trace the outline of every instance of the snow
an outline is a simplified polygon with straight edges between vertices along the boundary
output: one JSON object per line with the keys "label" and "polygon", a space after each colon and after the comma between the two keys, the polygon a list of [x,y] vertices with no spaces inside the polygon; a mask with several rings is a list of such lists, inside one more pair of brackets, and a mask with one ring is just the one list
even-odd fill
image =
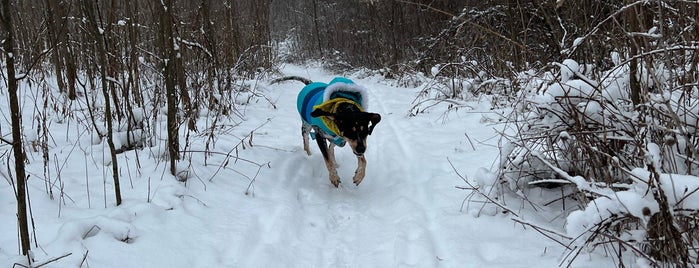
{"label": "snow", "polygon": [[[498,213],[493,206],[465,201],[472,192],[454,186],[467,187],[451,165],[470,182],[481,187],[492,186],[498,179],[491,171],[499,156],[498,126],[480,122],[491,111],[486,104],[472,105],[477,110],[453,111],[446,120],[441,112],[426,112],[413,117],[405,116],[420,88],[399,88],[377,75],[363,78],[349,77],[369,90],[371,111],[382,114],[382,119],[368,140],[366,177],[360,186],[354,186],[351,181],[357,159],[348,148],[336,149],[338,172],[343,181],[339,189],[332,186],[320,153],[314,145],[310,157],[303,152],[299,120],[296,110],[296,94],[303,85],[293,82],[263,86],[259,90],[273,102],[277,109],[265,100],[252,101],[240,112],[244,120],[227,132],[219,132],[212,150],[218,152],[236,152],[236,163],[222,156],[188,153],[177,168],[187,172],[187,183],[178,181],[169,174],[164,140],[142,150],[126,152],[118,157],[124,203],[117,207],[113,201],[111,169],[106,142],[80,132],[74,124],[52,124],[52,150],[49,181],[53,193],[47,193],[40,152],[28,151],[29,190],[38,247],[32,252],[39,263],[67,254],[72,254],[42,267],[558,267],[566,249],[533,229],[514,222],[511,214]],[[15,263],[27,263],[18,253],[14,192],[9,182],[0,185],[0,252],[0,267],[10,267]],[[315,67],[288,65],[282,68],[283,75],[298,75],[325,82],[336,76]],[[588,257],[577,259],[571,267],[608,267],[614,263],[600,254],[590,253]],[[533,224],[549,222],[560,216],[560,210],[539,206],[541,216],[520,219]],[[630,194],[615,200],[635,209],[643,198]],[[589,207],[567,227],[581,229],[587,225]],[[204,149],[205,137],[193,135],[191,151]],[[531,209],[524,201],[510,200],[510,206],[524,210]],[[6,136],[9,128],[6,121],[0,121],[0,136]],[[31,98],[30,90],[21,90],[23,98]],[[1,100],[0,110],[7,111],[6,100]],[[128,142],[123,135],[114,139],[120,143]],[[235,147],[245,138],[246,149]],[[7,177],[7,169],[0,169],[0,176]],[[246,136],[254,130],[254,140]],[[689,198],[683,202],[699,202]],[[491,213],[477,213],[484,209]]]}
{"label": "snow", "polygon": [[441,68],[440,65],[437,65],[433,66],[430,70],[432,76],[435,77],[439,74]]}
{"label": "snow", "polygon": [[633,191],[623,191],[615,193],[614,198],[603,197],[595,199],[594,201],[589,203],[587,207],[583,210],[574,211],[568,216],[566,228],[567,234],[573,237],[581,237],[575,241],[581,245],[586,239],[586,237],[593,234],[586,232],[592,228],[603,219],[609,218],[613,214],[621,215],[628,213],[640,219],[648,219],[643,213],[644,208],[649,209],[651,213],[655,213],[659,210],[658,205],[650,195],[646,195]]}
{"label": "snow", "polygon": [[[600,234],[618,226],[620,221],[630,220],[633,225],[623,227],[625,232],[614,238],[629,242],[629,246],[642,248],[646,245],[637,241],[646,241],[646,226],[649,218],[660,210],[658,203],[653,196],[659,192],[653,185],[660,185],[667,196],[669,206],[675,215],[688,215],[696,210],[699,200],[696,196],[699,186],[696,174],[684,175],[691,172],[687,166],[674,159],[676,155],[681,157],[680,152],[691,146],[683,136],[692,136],[696,131],[696,124],[699,112],[699,102],[695,97],[699,91],[694,87],[687,90],[672,87],[671,71],[662,63],[638,63],[639,74],[637,78],[643,88],[653,88],[652,93],[648,94],[648,102],[655,111],[665,112],[678,118],[681,123],[675,126],[651,120],[648,124],[634,127],[667,130],[662,142],[648,138],[638,155],[645,160],[645,166],[623,171],[632,174],[631,181],[615,184],[613,191],[608,182],[597,181],[594,174],[587,178],[578,175],[579,171],[565,168],[567,159],[561,152],[571,151],[566,142],[575,136],[559,129],[575,129],[565,127],[557,129],[550,119],[550,111],[565,115],[557,118],[559,124],[580,114],[583,122],[604,123],[604,132],[633,122],[639,115],[632,110],[618,110],[617,104],[629,102],[630,61],[622,59],[620,53],[612,52],[611,57],[616,66],[603,72],[599,82],[587,78],[579,72],[579,65],[575,61],[568,59],[554,64],[560,71],[560,80],[555,78],[556,69],[535,76],[532,72],[521,72],[518,77],[525,89],[520,93],[527,104],[532,103],[539,110],[528,114],[521,115],[521,118],[534,119],[520,126],[526,130],[516,134],[522,136],[514,139],[515,144],[534,136],[531,142],[525,142],[514,150],[506,148],[509,166],[505,166],[504,176],[512,186],[522,180],[522,173],[534,173],[542,167],[547,167],[542,175],[536,175],[536,184],[554,182],[558,184],[574,185],[576,190],[587,193],[590,199],[585,205],[565,215],[565,235],[573,240],[571,244],[580,250],[594,251],[588,247],[592,244],[600,245],[612,241]],[[553,129],[559,132],[559,140],[552,146],[544,147],[538,135],[546,136]],[[624,255],[624,265],[635,264],[641,267],[653,267],[650,262],[626,258],[630,255]],[[574,104],[578,113],[561,113],[570,104]],[[614,134],[613,140],[633,140],[631,136]],[[619,118],[630,119],[628,123],[617,124]],[[598,152],[598,147],[587,144],[587,148]],[[650,175],[650,166],[661,173]],[[577,159],[586,159],[586,154],[580,154]],[[532,126],[533,131],[527,133],[526,128]],[[619,162],[619,158],[611,157],[612,161]],[[560,264],[568,263],[565,258]],[[553,152],[545,150],[553,147]]]}
{"label": "snow", "polygon": [[566,59],[562,62],[562,66],[560,70],[561,72],[561,82],[567,82],[572,78],[574,77],[575,73],[579,71],[580,67],[578,63],[574,60],[570,59]]}

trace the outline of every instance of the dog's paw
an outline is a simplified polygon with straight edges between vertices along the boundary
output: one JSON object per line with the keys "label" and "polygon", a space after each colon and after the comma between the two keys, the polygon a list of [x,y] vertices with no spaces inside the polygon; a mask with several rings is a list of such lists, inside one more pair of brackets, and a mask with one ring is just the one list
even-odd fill
{"label": "dog's paw", "polygon": [[340,183],[340,178],[337,176],[330,176],[330,180],[334,187],[338,188]]}
{"label": "dog's paw", "polygon": [[364,173],[362,172],[356,172],[354,177],[353,180],[354,184],[358,186],[363,180],[364,178]]}
{"label": "dog's paw", "polygon": [[305,152],[306,152],[308,156],[311,156],[312,154],[309,146],[307,145],[309,144],[304,144],[303,148]]}
{"label": "dog's paw", "polygon": [[357,186],[362,182],[363,178],[359,179],[355,179],[354,181],[354,184]]}

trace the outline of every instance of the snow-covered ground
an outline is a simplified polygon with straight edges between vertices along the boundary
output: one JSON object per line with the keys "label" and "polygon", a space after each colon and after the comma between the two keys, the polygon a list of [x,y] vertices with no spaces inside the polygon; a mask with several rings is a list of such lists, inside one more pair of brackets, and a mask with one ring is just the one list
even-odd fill
{"label": "snow-covered ground", "polygon": [[[51,121],[51,159],[48,172],[44,172],[40,153],[29,151],[29,190],[36,242],[32,243],[35,260],[41,262],[72,254],[43,267],[557,267],[566,255],[563,246],[511,220],[510,214],[476,216],[481,204],[464,202],[470,192],[454,186],[467,186],[455,172],[449,161],[470,180],[476,180],[495,164],[499,152],[496,125],[489,125],[481,120],[491,112],[487,103],[474,104],[475,110],[450,112],[446,120],[441,110],[412,117],[405,116],[420,88],[397,88],[379,77],[349,78],[369,89],[369,111],[380,113],[383,118],[368,141],[366,179],[357,187],[351,181],[357,161],[349,148],[338,148],[336,152],[342,184],[337,190],[330,183],[321,154],[312,142],[313,156],[307,156],[303,150],[295,96],[303,84],[291,81],[275,85],[260,85],[259,89],[270,101],[258,98],[248,105],[239,107],[245,120],[225,133],[218,133],[214,151],[228,154],[243,139],[245,147],[231,153],[242,158],[236,162],[221,155],[205,156],[197,151],[204,148],[205,137],[191,136],[192,144],[185,163],[191,160],[189,181],[182,183],[169,176],[167,163],[155,147],[121,154],[119,163],[124,203],[116,208],[113,197],[109,162],[103,142],[93,146],[93,139],[74,124]],[[15,262],[26,264],[18,254],[14,192],[9,182],[4,178],[0,184],[0,267],[11,267]],[[325,82],[336,76],[316,68],[287,65],[282,70],[284,75],[298,75]],[[573,267],[610,266],[612,262],[596,255],[578,257]],[[10,135],[6,93],[0,94],[0,135]],[[35,128],[32,117],[25,117],[25,132]],[[25,115],[35,107],[28,98],[24,103]],[[534,222],[552,220],[555,216],[529,219]],[[514,202],[509,205],[526,210],[528,206]],[[0,152],[9,151],[9,146],[2,144]],[[7,168],[2,168],[1,177],[7,178]],[[44,180],[44,174],[49,174],[49,187]],[[53,198],[46,192],[52,187]],[[252,142],[248,136],[253,131]]]}

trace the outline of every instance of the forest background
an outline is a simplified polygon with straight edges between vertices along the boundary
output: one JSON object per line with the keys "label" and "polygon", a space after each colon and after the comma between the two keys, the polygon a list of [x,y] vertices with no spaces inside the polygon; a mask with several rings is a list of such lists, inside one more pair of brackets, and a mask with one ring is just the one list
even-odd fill
{"label": "forest background", "polygon": [[[19,1],[1,0],[2,94],[8,93],[10,112],[2,116],[11,122],[11,131],[1,130],[0,143],[4,152],[0,157],[7,162],[3,175],[15,190],[22,255],[27,255],[31,248],[25,184],[27,176],[24,167],[28,149],[43,155],[45,177],[50,177],[50,116],[73,120],[73,100],[84,99],[92,121],[84,124],[108,143],[112,162],[116,206],[121,203],[117,154],[145,146],[140,134],[149,118],[166,117],[169,171],[173,177],[181,173],[180,159],[190,144],[181,131],[199,132],[196,122],[205,110],[222,117],[236,117],[241,104],[235,96],[256,89],[250,82],[277,76],[279,63],[317,61],[336,73],[366,68],[401,85],[419,85],[429,75],[437,86],[427,87],[411,113],[417,114],[433,107],[430,103],[452,100],[447,110],[458,108],[465,95],[492,94],[494,107],[509,106],[520,112],[536,110],[538,118],[551,116],[562,119],[544,130],[532,117],[505,117],[506,122],[525,125],[518,134],[509,137],[515,148],[502,156],[519,156],[517,161],[502,160],[497,191],[482,194],[490,201],[524,184],[547,185],[574,184],[576,191],[561,198],[572,198],[583,205],[605,194],[596,187],[614,191],[631,189],[629,178],[638,176],[633,167],[644,167],[652,176],[644,182],[659,206],[646,214],[619,213],[599,222],[594,234],[602,233],[606,242],[629,248],[628,241],[620,232],[640,223],[648,231],[649,247],[636,252],[649,259],[688,264],[695,261],[697,207],[679,207],[694,191],[682,198],[668,199],[662,191],[661,174],[698,175],[697,97],[699,21],[699,3],[690,0],[654,1],[490,1],[365,0],[349,1],[298,0],[156,1]],[[20,83],[32,85],[45,101],[31,123],[22,120],[17,96]],[[558,84],[563,91],[553,101],[558,107],[547,110],[535,102],[520,102],[526,93],[544,91]],[[622,68],[627,75],[622,85],[614,84],[623,94],[608,99],[608,77]],[[599,105],[602,117],[596,118],[577,108],[582,103]],[[532,153],[531,144],[540,147],[551,155]],[[544,166],[557,175],[541,176],[539,167]],[[571,87],[570,80],[581,81],[588,86]],[[572,135],[575,146],[559,143]],[[119,133],[126,133],[126,141],[114,140]],[[579,176],[594,187],[575,179]],[[59,96],[52,94],[54,83]],[[592,235],[589,242],[601,237]]]}

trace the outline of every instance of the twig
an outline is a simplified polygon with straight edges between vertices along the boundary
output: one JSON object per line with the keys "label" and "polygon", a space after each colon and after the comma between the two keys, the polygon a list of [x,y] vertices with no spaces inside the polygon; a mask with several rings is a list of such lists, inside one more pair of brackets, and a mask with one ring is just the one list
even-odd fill
{"label": "twig", "polygon": [[476,151],[476,149],[474,145],[474,144],[471,139],[467,133],[464,133],[465,136],[469,142],[469,143],[474,151]]}
{"label": "twig", "polygon": [[513,218],[510,220],[512,220],[521,224],[532,227],[534,229],[541,234],[550,239],[556,242],[564,247],[569,250],[572,250],[569,246],[562,242],[552,237],[548,234],[546,233],[550,233],[561,237],[565,239],[572,240],[572,237],[570,237],[561,233],[535,225],[531,223],[525,221],[519,218]]}
{"label": "twig", "polygon": [[[83,240],[87,238],[87,237],[91,237],[95,235],[102,230],[101,229],[99,226],[95,225],[93,225],[88,231],[83,234],[82,238]],[[95,234],[94,232],[93,234],[93,230],[96,230]]]}
{"label": "twig", "polygon": [[[230,150],[226,153],[205,151],[188,151],[191,152],[203,152],[209,154],[214,154],[225,155],[225,160],[220,164],[215,172],[210,177],[209,181],[212,181],[215,176],[220,172],[220,170],[227,166],[230,158],[233,158],[236,163],[239,160],[255,165],[259,167],[265,164],[260,164],[251,160],[243,159],[238,156],[238,147],[241,146],[245,147],[244,140],[251,137],[255,131],[261,128],[271,121],[271,118],[268,118],[265,122],[256,128],[252,130],[249,134],[241,138],[239,142]],[[232,153],[235,152],[235,155]]]}
{"label": "twig", "polygon": [[89,251],[88,249],[83,256],[83,258],[82,259],[79,267],[81,267],[84,265],[82,264],[86,262]]}
{"label": "twig", "polygon": [[[602,25],[615,18],[616,16],[637,5],[643,4],[647,1],[637,1],[620,8],[614,13],[607,17],[601,21],[591,30],[588,33],[581,37],[581,41],[579,43],[589,38],[594,34],[598,32]],[[561,54],[568,58],[579,47],[575,45],[571,47],[563,50]]]}
{"label": "twig", "polygon": [[602,192],[602,191],[592,184],[587,185],[583,184],[588,182],[583,177],[576,176],[580,179],[577,179],[561,169],[555,166],[546,159],[544,159],[541,155],[537,153],[533,153],[529,148],[524,147],[534,156],[551,169],[556,173],[566,180],[576,185],[577,188],[581,190],[586,191],[593,193],[612,199],[609,193]]}
{"label": "twig", "polygon": [[601,232],[600,234],[603,236],[607,237],[609,239],[616,241],[625,246],[626,246],[647,260],[652,263],[651,267],[660,267],[656,261],[650,256],[643,252],[643,250],[639,249],[635,246],[626,241],[623,240],[618,237],[614,236]]}
{"label": "twig", "polygon": [[205,207],[208,207],[208,205],[204,202],[197,198],[191,195],[183,194],[179,195],[176,196],[180,198],[186,197],[189,197],[197,201],[197,202]]}
{"label": "twig", "polygon": [[490,202],[494,204],[502,209],[507,212],[517,217],[519,217],[517,213],[496,201],[491,198],[486,194],[483,193],[479,191],[477,187],[473,186],[464,176],[460,174],[451,161],[447,158],[447,160],[450,165],[454,171],[472,190],[485,198]]}
{"label": "twig", "polygon": [[[254,195],[254,189],[253,187],[253,192],[250,192],[250,190],[257,177],[258,176],[263,165],[259,165],[256,173],[249,183],[247,188],[245,192],[245,195],[250,195],[250,194]],[[265,164],[269,167],[267,168],[271,168],[270,163],[271,162],[269,162]]]}
{"label": "twig", "polygon": [[0,141],[7,143],[8,145],[12,145],[13,143],[9,140],[5,139],[1,137],[0,136]]}
{"label": "twig", "polygon": [[684,200],[698,191],[699,191],[699,187],[696,188],[690,192],[686,194],[680,199],[676,202],[675,206],[679,206]]}
{"label": "twig", "polygon": [[29,265],[29,266],[18,263],[14,263],[13,267],[18,267],[16,266],[27,268],[38,268],[57,261],[61,259],[69,256],[73,254],[71,253],[67,253],[63,255],[62,256],[56,257],[40,264],[36,265]]}

